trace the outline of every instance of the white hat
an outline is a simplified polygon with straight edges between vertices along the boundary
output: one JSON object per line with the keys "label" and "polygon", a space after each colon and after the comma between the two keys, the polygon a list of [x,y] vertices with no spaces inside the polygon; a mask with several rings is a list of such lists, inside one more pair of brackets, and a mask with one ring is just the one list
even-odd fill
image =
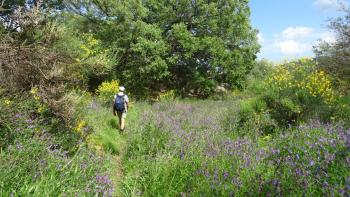
{"label": "white hat", "polygon": [[125,87],[124,86],[120,86],[119,89],[119,91],[124,92],[125,91]]}

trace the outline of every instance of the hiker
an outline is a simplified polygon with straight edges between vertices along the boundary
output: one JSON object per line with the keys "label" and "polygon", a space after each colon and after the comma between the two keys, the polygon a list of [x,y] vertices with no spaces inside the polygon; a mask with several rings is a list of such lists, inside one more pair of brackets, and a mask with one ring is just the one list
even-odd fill
{"label": "hiker", "polygon": [[119,121],[120,130],[124,132],[126,114],[128,109],[128,104],[129,100],[127,95],[123,92],[125,92],[125,88],[122,86],[120,86],[119,89],[119,93],[114,96],[114,100],[113,111],[114,116],[118,115]]}

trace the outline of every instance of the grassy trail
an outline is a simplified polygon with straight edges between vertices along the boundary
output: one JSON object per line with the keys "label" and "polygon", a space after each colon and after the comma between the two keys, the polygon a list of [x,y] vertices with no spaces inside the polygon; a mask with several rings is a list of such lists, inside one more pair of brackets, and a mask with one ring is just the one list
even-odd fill
{"label": "grassy trail", "polygon": [[84,117],[84,120],[92,127],[95,132],[92,136],[90,144],[96,148],[101,154],[111,154],[111,160],[113,163],[114,168],[111,169],[112,175],[112,179],[115,184],[116,191],[115,196],[123,196],[120,191],[121,184],[123,179],[123,161],[127,148],[126,142],[127,142],[128,133],[132,130],[137,130],[137,127],[139,119],[139,113],[142,109],[139,107],[131,107],[127,115],[126,123],[126,127],[125,132],[121,133],[118,128],[119,128],[117,117],[112,115],[112,109],[101,106],[94,102],[92,102],[88,108],[87,112]]}

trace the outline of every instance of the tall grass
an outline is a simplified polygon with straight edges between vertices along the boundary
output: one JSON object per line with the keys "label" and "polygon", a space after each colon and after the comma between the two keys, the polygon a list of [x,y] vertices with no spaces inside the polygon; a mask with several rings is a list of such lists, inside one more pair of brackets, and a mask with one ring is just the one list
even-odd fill
{"label": "tall grass", "polygon": [[[292,194],[298,196],[348,196],[350,192],[350,130],[340,125],[332,124],[325,124],[315,121],[286,129],[277,128],[274,132],[260,135],[261,124],[255,124],[262,119],[252,119],[242,110],[247,103],[257,109],[265,107],[259,103],[248,100],[242,104],[240,100],[212,101],[180,101],[176,100],[159,102],[154,104],[137,103],[128,111],[126,129],[122,134],[118,129],[117,117],[113,116],[111,109],[105,108],[95,101],[89,100],[77,117],[77,126],[68,127],[48,112],[38,113],[35,108],[35,102],[29,98],[1,98],[0,110],[7,113],[1,113],[0,188],[0,196],[72,196],[76,195],[81,196],[288,196]],[[239,120],[244,117],[252,125],[240,127]],[[15,103],[21,103],[21,107],[15,107]]]}
{"label": "tall grass", "polygon": [[211,101],[183,102],[174,101],[157,103],[150,107],[140,106],[142,112],[136,126],[128,131],[127,152],[124,159],[124,177],[121,191],[124,196],[288,196],[292,194],[298,196],[348,196],[350,186],[350,161],[349,154],[350,130],[338,125],[324,125],[316,121],[297,127],[293,127],[268,135],[259,136],[250,133],[237,135],[234,130],[228,129],[227,108],[238,110],[236,104],[228,101]]}
{"label": "tall grass", "polygon": [[[37,102],[28,97],[4,97],[0,99],[1,118],[0,159],[0,196],[93,196],[97,195],[112,196],[115,189],[114,185],[110,177],[111,173],[112,159],[108,154],[100,155],[91,150],[83,140],[80,135],[71,128],[67,127],[62,121],[48,112],[38,113],[35,107]],[[6,130],[1,129],[6,127]]]}

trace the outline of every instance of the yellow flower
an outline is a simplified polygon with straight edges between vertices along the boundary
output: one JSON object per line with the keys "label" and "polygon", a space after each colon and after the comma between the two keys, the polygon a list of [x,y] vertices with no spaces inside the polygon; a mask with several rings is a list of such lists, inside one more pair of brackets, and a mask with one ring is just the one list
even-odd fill
{"label": "yellow flower", "polygon": [[83,130],[82,129],[86,126],[86,122],[82,120],[80,120],[80,122],[79,120],[75,129],[75,131],[82,135],[83,134]]}
{"label": "yellow flower", "polygon": [[42,113],[44,111],[44,107],[42,106],[40,106],[37,110],[38,113]]}
{"label": "yellow flower", "polygon": [[38,88],[34,87],[33,87],[30,92],[32,95],[36,95],[38,91]]}
{"label": "yellow flower", "polygon": [[40,98],[38,94],[38,88],[37,87],[33,87],[30,92],[35,100],[39,100]]}
{"label": "yellow flower", "polygon": [[10,100],[6,100],[3,102],[7,105],[10,105],[11,103],[11,101]]}

